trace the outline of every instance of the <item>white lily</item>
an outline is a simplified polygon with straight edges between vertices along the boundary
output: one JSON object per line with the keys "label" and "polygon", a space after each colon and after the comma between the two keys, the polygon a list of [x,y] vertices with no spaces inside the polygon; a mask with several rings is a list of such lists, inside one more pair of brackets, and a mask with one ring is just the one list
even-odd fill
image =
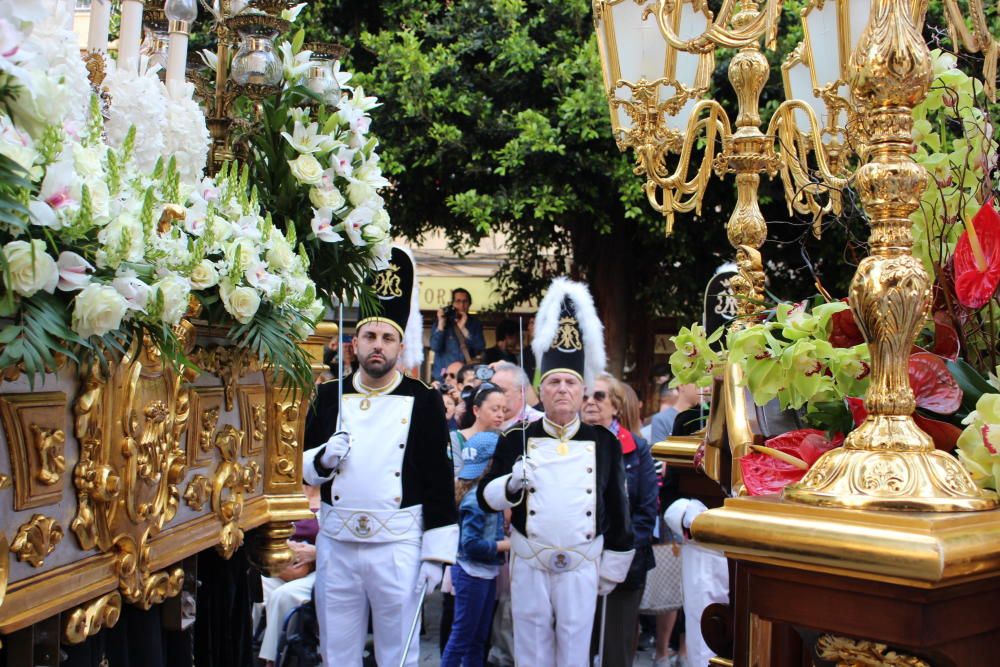
{"label": "white lily", "polygon": [[311,56],[311,51],[304,50],[294,54],[291,43],[287,41],[280,44],[279,49],[283,66],[284,76],[286,83],[293,85],[303,77],[310,67],[309,61]]}
{"label": "white lily", "polygon": [[313,153],[319,151],[323,142],[324,144],[325,137],[319,135],[319,128],[318,123],[314,122],[305,125],[297,120],[293,127],[293,131],[291,135],[286,132],[282,132],[282,137],[286,139],[295,150],[300,153]]}

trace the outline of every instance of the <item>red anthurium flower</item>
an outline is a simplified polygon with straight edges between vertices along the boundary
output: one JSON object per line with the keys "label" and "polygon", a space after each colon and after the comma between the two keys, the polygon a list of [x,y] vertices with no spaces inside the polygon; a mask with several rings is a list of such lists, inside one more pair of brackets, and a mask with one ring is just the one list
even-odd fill
{"label": "red anthurium flower", "polygon": [[957,242],[953,257],[955,293],[960,303],[967,308],[979,308],[986,304],[992,297],[1000,283],[1000,216],[988,200],[973,217],[972,226],[967,228]]}
{"label": "red anthurium flower", "polygon": [[[852,311],[848,309],[833,314],[831,317],[832,326],[829,341],[834,347],[843,348],[852,347],[865,342],[861,331],[856,322]],[[845,298],[841,300],[846,303],[847,299]]]}
{"label": "red anthurium flower", "polygon": [[952,414],[960,407],[963,393],[941,357],[930,352],[919,352],[911,355],[908,368],[910,383],[918,407],[943,415]]}
{"label": "red anthurium flower", "polygon": [[811,465],[823,454],[843,442],[842,435],[833,441],[829,440],[824,432],[816,429],[800,429],[782,434],[766,441],[766,446],[751,452],[739,459],[744,484],[750,495],[763,495],[777,493],[787,485],[799,481]]}
{"label": "red anthurium flower", "polygon": [[[941,414],[953,414],[960,406],[963,393],[941,358],[931,353],[920,351],[911,355],[909,366],[909,378],[918,408]],[[913,417],[918,426],[933,438],[936,448],[946,451],[953,450],[962,429],[950,423],[928,417],[919,413],[914,413]],[[846,399],[856,427],[860,425],[868,415],[862,399],[850,397]]]}
{"label": "red anthurium flower", "polygon": [[954,361],[957,359],[960,351],[960,343],[957,332],[948,313],[942,309],[934,313],[933,319],[935,324],[934,341],[932,352],[938,355]]}

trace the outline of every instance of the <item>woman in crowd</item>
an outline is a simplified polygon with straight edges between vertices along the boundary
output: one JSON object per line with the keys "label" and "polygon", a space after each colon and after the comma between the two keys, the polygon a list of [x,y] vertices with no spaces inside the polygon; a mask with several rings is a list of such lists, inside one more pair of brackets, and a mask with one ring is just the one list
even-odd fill
{"label": "woman in crowd", "polygon": [[496,431],[503,425],[506,402],[503,390],[489,382],[484,382],[479,387],[463,392],[465,407],[459,423],[460,428],[451,432],[452,461],[454,465],[456,478],[462,464],[461,453],[466,441],[478,433],[488,431]]}
{"label": "woman in crowd", "polygon": [[491,462],[499,437],[495,431],[482,431],[470,437],[462,451],[463,464],[456,481],[456,500],[459,504],[460,526],[460,537],[457,562],[451,569],[455,599],[454,618],[449,638],[441,659],[441,667],[482,667],[485,663],[487,642],[491,628],[496,598],[496,578],[503,563],[503,553],[509,550],[509,541],[504,538],[503,515],[498,512],[485,512],[479,505],[475,495],[475,489]]}
{"label": "woman in crowd", "polygon": [[[638,632],[638,613],[647,571],[653,567],[652,535],[657,516],[657,486],[654,463],[649,444],[637,434],[640,422],[637,398],[630,401],[626,386],[610,375],[604,374],[596,380],[592,389],[585,397],[582,412],[582,420],[589,424],[605,426],[617,437],[622,446],[633,531],[635,554],[627,577],[607,596],[603,662],[603,667],[629,667],[633,664]],[[595,655],[600,639],[602,604],[599,604],[592,645]]]}

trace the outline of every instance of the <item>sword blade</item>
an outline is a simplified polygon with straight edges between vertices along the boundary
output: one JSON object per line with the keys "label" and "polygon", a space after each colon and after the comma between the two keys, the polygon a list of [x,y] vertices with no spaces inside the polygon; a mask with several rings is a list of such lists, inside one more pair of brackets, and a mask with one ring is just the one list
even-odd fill
{"label": "sword blade", "polygon": [[411,624],[402,656],[399,667],[405,667],[411,644],[415,634],[422,611],[422,607],[427,593],[427,585],[426,580],[421,587],[417,606],[414,617]]}

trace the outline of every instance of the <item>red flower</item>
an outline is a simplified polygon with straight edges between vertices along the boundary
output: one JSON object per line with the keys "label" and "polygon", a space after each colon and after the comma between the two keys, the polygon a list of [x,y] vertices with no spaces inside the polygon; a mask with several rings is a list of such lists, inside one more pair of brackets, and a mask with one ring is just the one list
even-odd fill
{"label": "red flower", "polygon": [[[843,348],[851,347],[865,342],[861,331],[857,324],[852,311],[848,309],[833,314],[831,317],[832,326],[829,341],[834,347]],[[845,297],[842,301],[846,302],[848,301]]]}
{"label": "red flower", "polygon": [[[992,297],[1000,283],[1000,216],[988,200],[973,217],[972,228],[974,239],[970,239],[969,228],[964,232],[957,242],[953,257],[955,293],[960,303],[966,307],[976,309],[986,304]],[[976,244],[980,247],[985,265],[983,269],[977,264],[975,249]]]}
{"label": "red flower", "polygon": [[744,484],[750,495],[763,495],[777,493],[787,485],[799,481],[811,465],[823,454],[843,442],[842,435],[833,441],[829,440],[823,431],[812,429],[798,429],[772,438],[766,441],[766,447],[789,455],[800,461],[799,465],[793,464],[764,451],[753,451],[739,459]]}
{"label": "red flower", "polygon": [[[921,350],[911,355],[908,369],[910,382],[918,408],[941,414],[953,414],[960,407],[963,393],[941,357]],[[928,417],[915,411],[913,417],[917,425],[933,438],[936,448],[945,451],[953,451],[962,429],[950,423]],[[847,402],[856,426],[860,425],[868,415],[862,399],[848,397]]]}

